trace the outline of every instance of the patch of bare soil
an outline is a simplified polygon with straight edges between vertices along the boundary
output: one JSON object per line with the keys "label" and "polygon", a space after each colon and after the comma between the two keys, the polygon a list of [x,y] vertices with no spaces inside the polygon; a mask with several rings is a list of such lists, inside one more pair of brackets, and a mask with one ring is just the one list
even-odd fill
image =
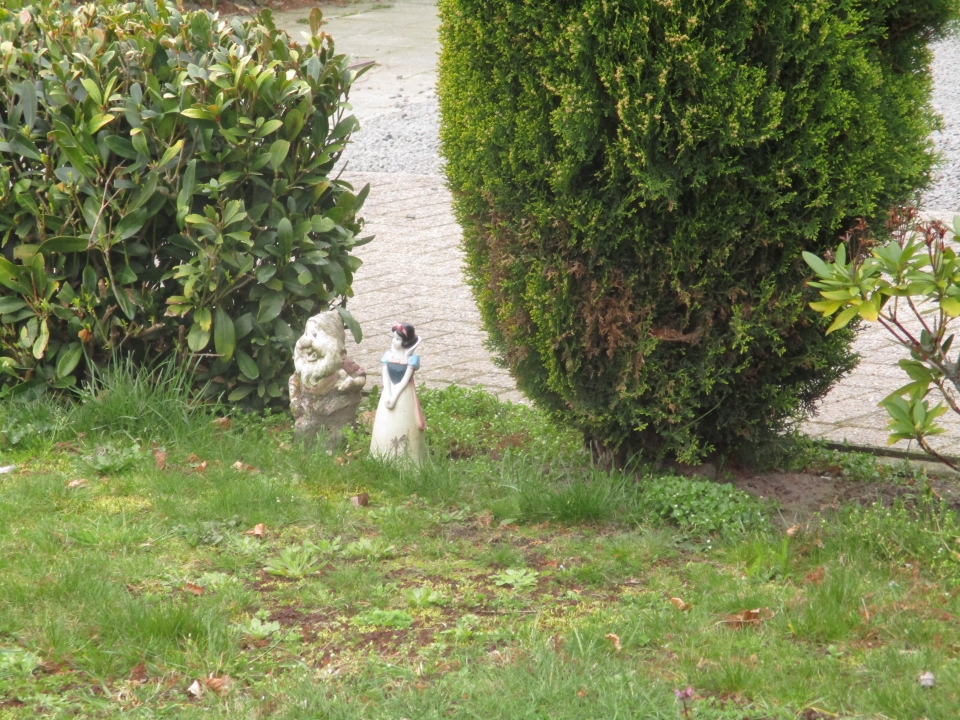
{"label": "patch of bare soil", "polygon": [[867,505],[878,502],[888,506],[898,499],[908,502],[929,490],[935,498],[943,499],[952,509],[960,510],[960,483],[953,479],[930,478],[929,485],[888,482],[859,482],[831,475],[820,475],[809,473],[776,472],[757,474],[738,472],[730,482],[737,488],[765,499],[777,502],[786,518],[805,518],[819,512],[834,510],[845,504],[856,504]]}

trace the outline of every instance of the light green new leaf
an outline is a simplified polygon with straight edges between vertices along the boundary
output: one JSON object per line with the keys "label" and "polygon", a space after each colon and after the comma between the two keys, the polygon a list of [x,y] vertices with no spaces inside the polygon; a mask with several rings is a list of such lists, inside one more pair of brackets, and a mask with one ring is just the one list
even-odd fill
{"label": "light green new leaf", "polygon": [[210,331],[212,324],[212,315],[209,308],[198,308],[194,314],[194,322],[205,332]]}
{"label": "light green new leaf", "polygon": [[204,331],[198,323],[194,323],[191,328],[187,336],[187,343],[190,350],[195,353],[199,352],[205,348],[209,342],[210,338],[210,332]]}
{"label": "light green new leaf", "polygon": [[827,330],[826,335],[845,327],[856,317],[859,311],[859,307],[854,306],[845,309],[839,314]]}
{"label": "light green new leaf", "polygon": [[952,318],[960,317],[960,301],[955,297],[947,297],[942,299],[940,303],[941,308],[946,315]]}
{"label": "light green new leaf", "polygon": [[107,113],[97,115],[88,122],[87,127],[88,131],[91,135],[95,135],[102,128],[110,123],[115,119],[114,115]]}
{"label": "light green new leaf", "polygon": [[39,333],[32,347],[32,354],[35,359],[42,359],[45,353],[50,337],[48,323],[45,318],[40,324],[39,329]]}
{"label": "light green new leaf", "polygon": [[188,118],[200,120],[208,120],[213,121],[216,117],[206,109],[195,107],[181,111],[181,115]]}
{"label": "light green new leaf", "polygon": [[83,78],[79,81],[89,96],[97,106],[103,106],[103,98],[100,89],[94,80],[87,78]]}
{"label": "light green new leaf", "polygon": [[864,319],[870,322],[877,322],[879,315],[879,309],[880,295],[876,293],[871,299],[861,304],[858,309],[858,314]]}
{"label": "light green new leaf", "polygon": [[819,301],[810,303],[810,308],[818,312],[822,313],[824,317],[831,315],[839,309],[843,303],[838,301]]}
{"label": "light green new leaf", "polygon": [[166,150],[160,161],[153,166],[155,170],[159,170],[163,168],[176,158],[182,150],[184,143],[182,139]]}

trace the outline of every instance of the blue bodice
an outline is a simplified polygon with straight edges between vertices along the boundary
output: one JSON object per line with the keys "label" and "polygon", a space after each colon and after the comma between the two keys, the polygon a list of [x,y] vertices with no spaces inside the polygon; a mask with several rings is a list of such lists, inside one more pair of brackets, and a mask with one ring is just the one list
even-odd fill
{"label": "blue bodice", "polygon": [[414,370],[420,369],[420,360],[419,356],[415,354],[410,356],[406,363],[400,363],[394,362],[389,359],[389,353],[385,353],[381,360],[381,364],[386,365],[390,379],[393,384],[397,384],[401,382],[408,367],[410,367]]}

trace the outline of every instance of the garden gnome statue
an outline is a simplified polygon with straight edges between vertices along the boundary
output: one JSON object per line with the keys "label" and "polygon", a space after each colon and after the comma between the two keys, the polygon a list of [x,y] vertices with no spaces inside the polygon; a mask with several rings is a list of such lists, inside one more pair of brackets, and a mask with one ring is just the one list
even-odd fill
{"label": "garden gnome statue", "polygon": [[423,462],[426,452],[424,437],[426,426],[414,383],[414,373],[420,368],[420,358],[415,352],[421,341],[410,323],[395,323],[391,330],[391,346],[381,359],[383,387],[373,426],[370,450],[372,455],[384,458],[406,458],[419,465]]}
{"label": "garden gnome statue", "polygon": [[298,437],[312,439],[322,430],[326,430],[332,448],[341,442],[343,428],[353,424],[356,419],[357,407],[361,400],[361,391],[366,381],[366,372],[346,355],[344,325],[337,311],[327,311],[312,317],[307,321],[303,336],[296,343],[294,354],[295,371],[288,381],[292,413],[295,419],[295,432]]}

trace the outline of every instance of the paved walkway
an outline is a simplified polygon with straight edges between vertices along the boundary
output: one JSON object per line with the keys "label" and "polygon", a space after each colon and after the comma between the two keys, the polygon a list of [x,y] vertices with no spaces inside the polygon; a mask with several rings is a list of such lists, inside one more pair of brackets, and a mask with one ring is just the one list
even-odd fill
{"label": "paved walkway", "polygon": [[[351,309],[364,329],[364,341],[350,352],[376,378],[379,359],[388,344],[387,333],[393,320],[411,321],[423,336],[423,368],[417,377],[432,387],[453,383],[482,385],[502,398],[523,401],[508,373],[495,365],[485,347],[485,338],[473,297],[462,276],[461,232],[451,213],[450,198],[441,175],[415,175],[392,173],[348,173],[347,177],[359,185],[369,182],[372,189],[364,210],[368,230],[378,238],[358,251],[365,264],[356,274]],[[327,29],[338,41],[338,49],[362,59],[375,57],[381,65],[358,83],[351,98],[361,122],[433,94],[437,18],[433,0],[398,0],[390,8],[365,1],[326,11]],[[886,447],[886,413],[876,403],[906,381],[896,362],[903,355],[876,325],[862,331],[855,345],[862,358],[861,365],[822,401],[816,415],[801,427],[807,434],[837,442]],[[952,454],[960,454],[960,419],[944,417],[948,433],[935,439],[933,445]],[[283,18],[295,38],[304,27],[288,16]],[[947,220],[953,213],[938,213]],[[908,449],[901,442],[896,449]]]}
{"label": "paved walkway", "polygon": [[440,176],[375,173],[354,173],[347,176],[358,188],[369,182],[372,190],[365,206],[366,230],[376,235],[376,240],[357,250],[364,264],[356,274],[353,288],[356,296],[347,305],[363,327],[363,343],[348,351],[379,384],[379,360],[389,345],[389,329],[394,321],[410,321],[422,338],[422,369],[417,375],[418,382],[434,387],[450,384],[481,385],[505,400],[523,401],[508,372],[494,365],[484,343],[486,339],[471,291],[464,281],[462,271],[461,232],[451,212],[450,197]]}

